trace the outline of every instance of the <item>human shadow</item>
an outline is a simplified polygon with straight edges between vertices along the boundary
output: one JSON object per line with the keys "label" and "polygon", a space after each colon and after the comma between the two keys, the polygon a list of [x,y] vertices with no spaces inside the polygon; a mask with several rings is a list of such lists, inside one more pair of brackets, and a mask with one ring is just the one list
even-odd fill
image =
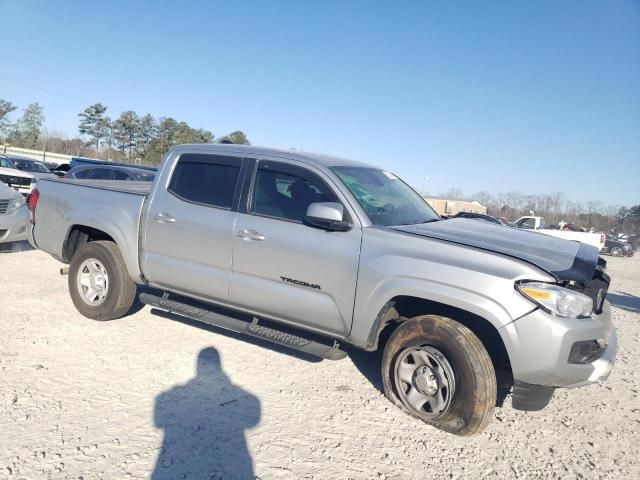
{"label": "human shadow", "polygon": [[156,427],[164,429],[164,438],[151,480],[196,479],[255,479],[253,463],[246,444],[245,430],[258,424],[260,417],[260,403],[257,398],[231,382],[223,370],[217,350],[210,347],[202,350],[197,357],[196,376],[185,384],[177,385],[157,396],[155,403],[154,420]]}
{"label": "human shadow", "polygon": [[610,304],[614,306],[623,310],[635,313],[640,313],[640,297],[632,295],[628,293],[624,292],[615,293],[609,292],[606,297]]}

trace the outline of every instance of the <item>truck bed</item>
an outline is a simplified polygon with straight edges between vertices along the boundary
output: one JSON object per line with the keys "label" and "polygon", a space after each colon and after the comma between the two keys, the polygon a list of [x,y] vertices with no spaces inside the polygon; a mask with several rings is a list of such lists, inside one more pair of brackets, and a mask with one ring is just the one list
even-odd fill
{"label": "truck bed", "polygon": [[112,180],[89,180],[60,178],[58,179],[48,179],[47,181],[64,183],[106,190],[145,196],[145,197],[150,193],[153,182],[141,182]]}
{"label": "truck bed", "polygon": [[138,260],[138,243],[141,212],[152,187],[152,182],[64,179],[38,180],[37,186],[40,196],[36,212],[36,221],[32,231],[33,240],[38,248],[48,252],[62,262],[69,262],[64,250],[66,240],[73,229],[80,229],[86,232],[94,229],[105,233],[115,241],[119,248],[132,278],[137,281],[140,276]]}

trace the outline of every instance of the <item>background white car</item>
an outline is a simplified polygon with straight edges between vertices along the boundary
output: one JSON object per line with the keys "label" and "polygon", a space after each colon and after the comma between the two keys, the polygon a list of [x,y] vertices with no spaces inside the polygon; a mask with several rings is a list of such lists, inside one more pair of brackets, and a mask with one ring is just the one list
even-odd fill
{"label": "background white car", "polygon": [[36,181],[36,176],[31,173],[19,170],[11,158],[10,158],[5,155],[0,155],[0,182],[14,188],[25,195],[29,194]]}
{"label": "background white car", "polygon": [[26,198],[15,190],[0,182],[0,243],[5,243],[18,241],[26,239],[27,231],[27,226],[29,222],[29,211],[26,202]]}

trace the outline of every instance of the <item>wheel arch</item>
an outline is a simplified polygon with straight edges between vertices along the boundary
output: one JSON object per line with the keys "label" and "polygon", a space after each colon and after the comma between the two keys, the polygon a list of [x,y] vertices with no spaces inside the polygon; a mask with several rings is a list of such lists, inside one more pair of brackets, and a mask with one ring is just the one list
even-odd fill
{"label": "wheel arch", "polygon": [[74,254],[80,246],[86,243],[99,240],[112,241],[118,247],[126,265],[129,275],[134,282],[140,283],[141,279],[138,260],[137,244],[132,244],[132,241],[128,242],[116,225],[109,229],[109,225],[101,226],[95,226],[90,222],[77,221],[72,223],[68,229],[64,239],[61,255],[62,262],[70,263]]}
{"label": "wheel arch", "polygon": [[392,298],[383,305],[376,318],[367,343],[367,350],[376,350],[383,345],[395,328],[409,319],[421,315],[432,314],[450,318],[466,326],[480,339],[491,358],[496,372],[501,371],[507,373],[507,378],[512,375],[510,357],[504,340],[499,329],[492,321],[477,313],[455,306],[450,305],[425,298],[408,295],[399,295]]}
{"label": "wheel arch", "polygon": [[68,230],[63,243],[62,257],[65,262],[70,262],[75,252],[84,244],[93,241],[102,240],[111,241],[118,245],[118,243],[113,236],[103,230],[83,224],[73,224]]}

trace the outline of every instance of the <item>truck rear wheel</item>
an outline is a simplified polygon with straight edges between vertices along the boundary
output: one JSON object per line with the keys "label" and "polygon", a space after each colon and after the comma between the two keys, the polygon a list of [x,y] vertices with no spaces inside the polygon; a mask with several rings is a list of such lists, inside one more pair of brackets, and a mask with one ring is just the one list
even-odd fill
{"label": "truck rear wheel", "polygon": [[399,326],[392,334],[385,346],[382,363],[382,375],[385,394],[389,400],[405,412],[427,423],[447,432],[463,436],[471,435],[481,432],[490,421],[496,402],[497,389],[495,371],[490,357],[482,343],[474,333],[463,325],[446,317],[426,315],[408,320]]}
{"label": "truck rear wheel", "polygon": [[69,289],[72,300],[77,310],[84,316],[91,319],[103,321],[122,317],[129,311],[135,299],[136,291],[136,286],[129,276],[121,254],[116,244],[110,241],[96,241],[86,243],[79,247],[72,259],[70,266],[68,280]]}

